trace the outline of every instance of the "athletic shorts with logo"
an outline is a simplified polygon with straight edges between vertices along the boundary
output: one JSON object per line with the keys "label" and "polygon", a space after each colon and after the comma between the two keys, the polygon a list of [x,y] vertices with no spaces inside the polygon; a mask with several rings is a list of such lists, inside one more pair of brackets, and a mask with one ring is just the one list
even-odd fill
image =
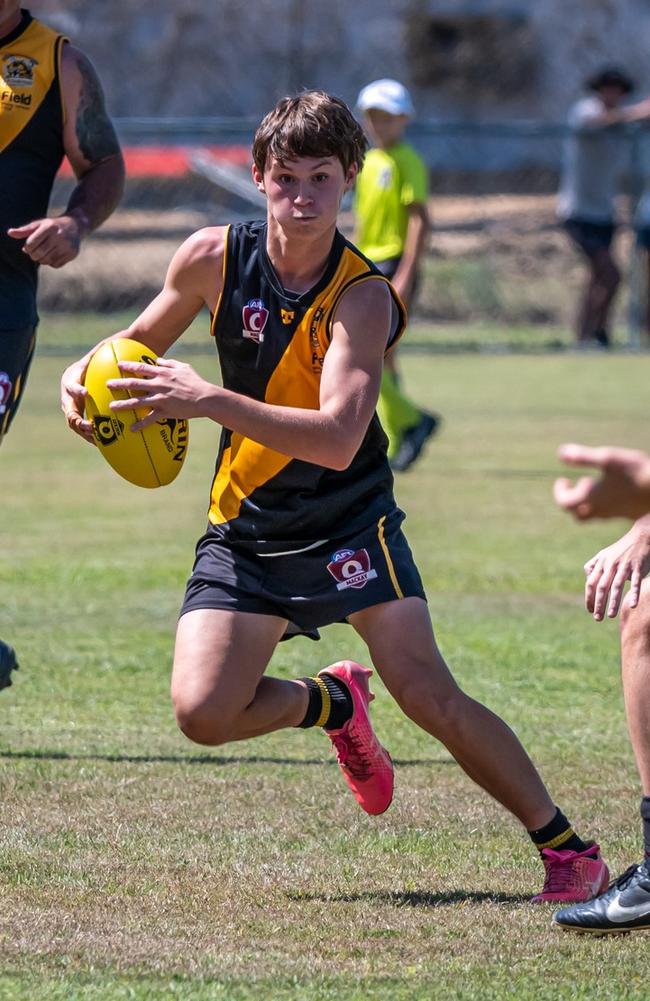
{"label": "athletic shorts with logo", "polygon": [[376,522],[350,536],[316,542],[308,546],[299,543],[227,542],[219,539],[211,526],[197,544],[195,564],[186,589],[181,615],[196,609],[210,608],[278,616],[289,620],[284,640],[299,634],[319,639],[318,628],[336,622],[345,622],[351,614],[381,603],[415,596],[425,599],[422,583],[409,546],[400,526],[404,518],[404,513],[395,507]]}
{"label": "athletic shorts with logo", "polygon": [[0,441],[12,422],[23,394],[36,343],[36,326],[29,326],[18,330],[0,330]]}

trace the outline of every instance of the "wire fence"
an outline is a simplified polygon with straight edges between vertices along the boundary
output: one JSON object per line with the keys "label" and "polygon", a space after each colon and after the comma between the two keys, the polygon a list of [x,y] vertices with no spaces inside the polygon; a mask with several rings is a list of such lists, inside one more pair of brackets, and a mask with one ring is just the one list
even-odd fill
{"label": "wire fence", "polygon": [[[412,318],[448,331],[471,327],[479,340],[513,341],[524,328],[530,342],[568,344],[584,277],[584,263],[557,222],[555,200],[567,131],[564,126],[532,122],[484,123],[415,121],[407,136],[430,165],[432,226]],[[250,178],[250,146],[257,120],[219,118],[119,119],[116,124],[126,153],[128,177],[123,204],[105,225],[88,239],[79,258],[61,271],[41,270],[39,302],[42,312],[135,314],[158,292],[173,251],[194,229],[263,215],[264,205]],[[629,130],[620,136],[627,149],[627,171],[621,182],[620,211],[622,222],[615,239],[615,250],[624,278],[613,315],[618,343],[634,348],[647,347],[646,317],[645,252],[637,251],[632,224],[634,207],[646,184],[648,132]],[[61,210],[74,183],[70,172],[63,171],[54,186],[53,211]],[[340,223],[346,235],[353,235],[353,217],[345,204]]]}

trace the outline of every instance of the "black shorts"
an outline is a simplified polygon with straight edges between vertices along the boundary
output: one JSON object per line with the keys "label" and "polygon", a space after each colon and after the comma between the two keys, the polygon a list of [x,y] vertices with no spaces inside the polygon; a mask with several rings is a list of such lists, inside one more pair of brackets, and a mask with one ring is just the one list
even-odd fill
{"label": "black shorts", "polygon": [[[383,276],[392,281],[401,261],[401,256],[399,256],[374,263]],[[411,298],[415,296],[419,283],[419,274],[415,273],[412,289],[410,291]]]}
{"label": "black shorts", "polygon": [[0,330],[0,442],[12,422],[23,394],[36,343],[36,325],[17,330]]}
{"label": "black shorts", "polygon": [[636,231],[636,240],[637,246],[650,251],[650,226],[641,226]]}
{"label": "black shorts", "polygon": [[576,219],[569,219],[564,222],[564,228],[572,240],[583,252],[589,259],[604,249],[608,250],[611,246],[616,227],[614,223],[597,223]]}
{"label": "black shorts", "polygon": [[209,608],[272,615],[290,620],[283,639],[299,634],[319,639],[318,628],[336,622],[346,622],[349,615],[377,604],[413,596],[425,598],[422,583],[407,541],[400,527],[404,517],[403,512],[395,508],[377,522],[351,536],[320,542],[300,548],[298,543],[234,543],[221,541],[210,528],[198,542],[193,572],[187,584],[181,615],[196,609]]}

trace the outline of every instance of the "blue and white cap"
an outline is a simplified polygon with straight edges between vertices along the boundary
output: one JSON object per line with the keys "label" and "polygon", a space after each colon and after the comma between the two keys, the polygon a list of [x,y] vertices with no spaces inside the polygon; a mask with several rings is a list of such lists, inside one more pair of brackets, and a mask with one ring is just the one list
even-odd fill
{"label": "blue and white cap", "polygon": [[357,108],[362,112],[372,109],[382,110],[393,115],[402,115],[413,116],[415,111],[411,97],[405,86],[396,80],[386,78],[371,82],[361,90],[357,100]]}

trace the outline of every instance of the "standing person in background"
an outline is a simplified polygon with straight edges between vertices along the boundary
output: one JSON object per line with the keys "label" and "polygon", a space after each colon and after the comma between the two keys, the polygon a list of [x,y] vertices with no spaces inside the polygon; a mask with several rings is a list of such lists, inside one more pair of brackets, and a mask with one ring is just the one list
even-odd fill
{"label": "standing person in background", "polygon": [[580,346],[598,345],[605,348],[610,345],[609,320],[611,309],[620,281],[620,273],[611,249],[616,226],[616,201],[623,172],[626,168],[629,150],[621,129],[622,124],[650,118],[650,101],[646,100],[633,105],[622,106],[622,102],[634,90],[634,83],[627,74],[617,68],[608,68],[601,71],[586,82],[591,95],[580,99],[572,108],[569,115],[571,134],[567,143],[563,173],[558,198],[558,216],[569,236],[586,258],[589,269],[587,280],[580,302],[576,325],[576,339]]}
{"label": "standing person in background", "polygon": [[[20,404],[34,350],[38,320],[36,301],[38,265],[60,268],[78,256],[81,240],[109,216],[120,201],[124,182],[124,167],[118,141],[105,109],[101,86],[87,57],[64,38],[20,8],[20,0],[0,0],[0,267],[0,444]],[[45,219],[54,179],[64,154],[68,157],[78,180],[63,215]],[[11,685],[11,673],[17,666],[14,649],[0,639],[0,689]]]}
{"label": "standing person in background", "polygon": [[[627,517],[635,520],[625,535],[586,562],[585,605],[597,621],[615,617],[621,609],[621,662],[624,697],[629,732],[642,787],[640,810],[644,845],[644,858],[640,864],[633,864],[602,893],[588,903],[582,902],[554,914],[554,923],[563,929],[598,934],[650,929],[650,684],[650,485],[650,456],[642,451],[614,447],[594,448],[569,443],[560,449],[560,458],[572,466],[590,466],[600,471],[600,477],[583,476],[573,485],[565,477],[556,481],[554,493],[557,504],[582,521],[597,518]],[[624,585],[630,580],[629,595],[622,601]]]}
{"label": "standing person in background", "polygon": [[[369,151],[357,180],[355,192],[355,243],[391,282],[408,310],[412,302],[429,224],[427,209],[428,175],[426,166],[413,147],[404,141],[403,134],[414,110],[410,95],[402,84],[395,80],[384,79],[368,84],[359,95],[357,105],[375,147]],[[402,472],[409,468],[418,457],[426,440],[438,429],[440,418],[418,408],[400,389],[394,351],[387,357],[382,380],[378,411],[389,440],[389,461],[393,470]]]}

